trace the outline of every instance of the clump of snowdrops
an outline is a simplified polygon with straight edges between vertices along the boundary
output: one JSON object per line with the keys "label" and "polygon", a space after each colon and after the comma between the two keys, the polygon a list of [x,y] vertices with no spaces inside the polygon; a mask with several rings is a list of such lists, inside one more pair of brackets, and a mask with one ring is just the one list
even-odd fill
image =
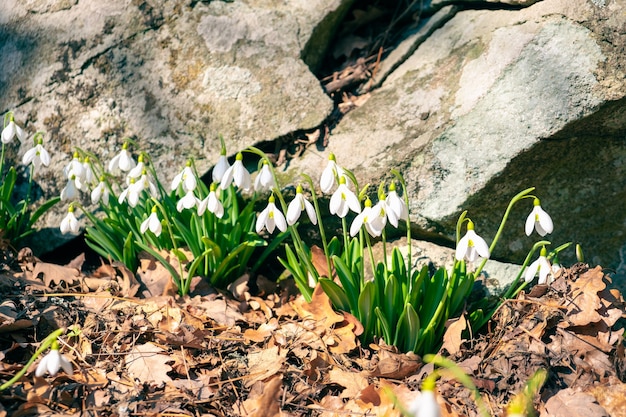
{"label": "clump of snowdrops", "polygon": [[[145,252],[151,255],[168,269],[180,294],[184,295],[189,292],[192,278],[197,275],[204,277],[215,287],[223,288],[248,271],[255,271],[287,235],[283,234],[269,242],[255,233],[256,213],[254,209],[257,193],[253,192],[250,174],[243,165],[242,155],[238,154],[232,166],[228,161],[223,140],[220,158],[212,173],[213,182],[207,186],[199,177],[192,159],[188,160],[175,177],[165,185],[159,179],[148,154],[140,151],[136,160],[131,152],[132,140],[126,139],[119,153],[104,166],[96,155],[77,149],[64,171],[67,183],[61,193],[61,200],[69,202],[67,214],[60,226],[62,233],[79,233],[79,226],[75,211],[80,208],[90,223],[85,230],[86,243],[103,257],[123,262],[132,271],[136,270],[140,253]],[[100,213],[93,213],[79,202],[80,192],[88,193],[91,204],[98,204]],[[255,184],[255,191],[263,190],[260,184]],[[176,263],[167,258],[172,254],[176,259]],[[242,192],[247,194],[247,201],[242,198]]]}
{"label": "clump of snowdrops", "polygon": [[[529,236],[536,230],[542,237],[553,231],[552,219],[541,207],[539,199],[530,193],[535,189],[530,188],[513,197],[503,217],[499,228],[490,245],[474,231],[474,222],[463,212],[457,223],[455,262],[451,270],[441,267],[432,275],[427,265],[418,269],[413,266],[411,256],[411,233],[405,180],[399,172],[392,170],[395,180],[388,185],[380,184],[377,189],[377,203],[372,203],[369,184],[360,188],[354,174],[337,164],[332,153],[318,183],[322,193],[329,195],[329,212],[341,219],[343,234],[327,238],[323,224],[314,182],[303,173],[311,197],[305,197],[302,185],[298,186],[295,197],[288,205],[277,188],[270,196],[267,207],[257,220],[257,230],[267,227],[269,233],[276,227],[283,231],[289,229],[292,243],[286,246],[286,258],[280,260],[292,275],[303,296],[310,302],[315,285],[320,285],[337,309],[349,312],[363,324],[362,342],[367,343],[381,339],[405,352],[413,351],[421,355],[437,351],[441,343],[447,320],[467,313],[474,329],[478,330],[492,315],[497,305],[480,305],[469,312],[467,302],[476,278],[480,273],[498,241],[513,205],[522,200],[533,199],[533,208],[526,221],[525,232]],[[551,243],[542,239],[534,245],[514,282],[503,298],[513,297],[539,274],[539,283],[548,283],[554,272],[549,259],[565,248],[566,244],[548,255],[545,247]],[[315,267],[310,247],[300,238],[297,226],[302,213],[306,213],[306,221],[318,225],[327,267]],[[409,249],[405,258],[397,247],[388,254],[386,248],[386,226],[399,227],[404,221]],[[373,257],[372,239],[381,239],[384,256],[379,261]],[[250,149],[262,158],[264,169],[271,166],[261,151]],[[530,259],[538,248],[542,248],[540,257],[529,266]],[[371,268],[371,280],[366,279],[366,268]],[[460,236],[464,225],[467,232]],[[398,184],[402,194],[398,194]]]}
{"label": "clump of snowdrops", "polygon": [[6,166],[7,160],[7,153],[22,142],[26,140],[28,135],[15,121],[13,112],[7,112],[3,119],[3,127],[1,135],[0,174],[1,181],[0,186],[0,239],[16,247],[26,237],[34,232],[34,223],[60,199],[55,197],[33,209],[33,194],[32,189],[36,173],[43,167],[48,167],[51,157],[43,145],[44,133],[39,131],[32,136],[33,146],[26,151],[22,157],[22,163],[28,170],[27,193],[18,195],[16,191],[16,185],[18,178],[18,171],[14,165]]}

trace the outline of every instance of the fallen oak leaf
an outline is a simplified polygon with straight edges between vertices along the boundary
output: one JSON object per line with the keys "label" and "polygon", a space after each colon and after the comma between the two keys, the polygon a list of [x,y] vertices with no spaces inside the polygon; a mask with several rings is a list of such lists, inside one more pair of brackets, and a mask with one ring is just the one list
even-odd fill
{"label": "fallen oak leaf", "polygon": [[167,354],[163,354],[165,350],[150,342],[144,344],[134,346],[130,353],[125,355],[125,362],[128,371],[131,376],[143,383],[153,383],[159,386],[163,386],[167,382],[171,382],[172,378],[167,375],[173,368],[166,363],[174,360]]}
{"label": "fallen oak leaf", "polygon": [[49,289],[51,284],[60,285],[62,281],[69,285],[72,285],[80,279],[80,271],[75,268],[58,265],[39,261],[34,265],[31,278],[40,278]]}
{"label": "fallen oak leaf", "polygon": [[279,400],[282,387],[282,376],[278,375],[265,382],[258,382],[252,389],[248,398],[243,403],[241,407],[242,415],[247,415],[251,417],[270,417],[281,416],[280,404]]}
{"label": "fallen oak leaf", "polygon": [[314,320],[319,325],[329,328],[335,324],[344,321],[344,316],[338,313],[333,309],[332,304],[329,298],[323,290],[319,283],[315,288],[312,297],[311,302],[307,303],[305,299],[301,296],[292,303],[292,307],[300,317],[305,320],[310,319]]}
{"label": "fallen oak leaf", "polygon": [[461,348],[462,343],[467,339],[462,339],[462,333],[467,327],[467,322],[464,315],[454,319],[449,320],[448,325],[443,337],[443,343],[442,348],[447,350],[452,356],[459,352]]}

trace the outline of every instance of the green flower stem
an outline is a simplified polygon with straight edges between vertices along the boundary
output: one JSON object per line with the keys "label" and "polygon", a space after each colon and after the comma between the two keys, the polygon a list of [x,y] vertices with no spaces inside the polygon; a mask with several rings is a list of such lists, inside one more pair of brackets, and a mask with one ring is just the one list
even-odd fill
{"label": "green flower stem", "polygon": [[[363,236],[365,240],[368,250],[368,252],[372,269],[372,276],[375,277],[376,275],[376,264],[373,253],[370,236],[362,227],[359,232],[359,239],[361,243],[361,253],[363,253]],[[361,280],[360,285],[361,290],[364,286],[364,271],[361,271],[360,276]],[[384,250],[383,255],[386,259],[386,253]],[[386,263],[385,265],[385,270],[387,270]]]}
{"label": "green flower stem", "polygon": [[407,235],[407,276],[409,279],[409,287],[408,294],[411,294],[412,290],[413,280],[411,279],[412,275],[412,252],[411,229],[410,215],[408,195],[406,185],[404,178],[400,172],[392,168],[391,172],[398,180],[400,182],[403,192],[403,198],[406,205],[408,213],[406,223]]}
{"label": "green flower stem", "polygon": [[[165,221],[169,236],[172,243],[172,247],[174,252],[175,253],[179,252],[178,246],[175,239],[171,223],[169,220],[169,216],[164,206],[157,200],[153,198],[154,204],[158,207],[162,214]],[[182,262],[178,261],[180,274],[177,281],[176,277],[173,277],[178,287],[179,293],[183,296],[187,294],[190,285],[191,277],[184,279],[184,272]]]}
{"label": "green flower stem", "polygon": [[[492,253],[501,235],[511,210],[515,203],[525,198],[534,198],[534,196],[529,196],[528,194],[535,190],[535,187],[531,187],[522,191],[512,198],[504,214],[499,227],[497,231],[489,248],[489,252]],[[475,272],[475,276],[479,276],[484,266],[488,259],[484,258],[481,263]]]}
{"label": "green flower stem", "polygon": [[58,339],[58,337],[65,333],[66,329],[64,328],[60,328],[53,332],[49,335],[41,342],[40,346],[37,350],[29,360],[19,372],[11,379],[0,386],[0,392],[10,387],[22,377],[28,370],[30,366],[51,344]]}
{"label": "green flower stem", "polygon": [[320,232],[324,253],[326,258],[329,275],[331,275],[332,267],[332,262],[328,247],[328,242],[326,237],[325,228],[324,229],[321,213],[319,208],[319,204],[312,179],[309,175],[303,173],[302,175],[308,183],[311,191],[311,194],[316,214],[318,224],[318,228]]}

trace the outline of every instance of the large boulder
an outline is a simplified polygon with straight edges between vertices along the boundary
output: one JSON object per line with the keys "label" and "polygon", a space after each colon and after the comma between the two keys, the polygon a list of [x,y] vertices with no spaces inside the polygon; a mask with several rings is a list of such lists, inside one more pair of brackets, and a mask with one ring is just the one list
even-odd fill
{"label": "large boulder", "polygon": [[[328,147],[322,153],[310,153],[292,164],[294,171],[305,168],[314,176],[321,172],[331,151],[337,156],[338,163],[354,171],[362,183],[390,180],[389,168],[402,170],[408,182],[413,224],[422,234],[446,238],[452,246],[456,220],[465,208],[476,224],[476,230],[489,240],[493,237],[510,198],[523,189],[534,186],[543,206],[554,219],[555,231],[547,237],[554,245],[569,241],[581,244],[589,261],[611,268],[622,269],[626,244],[626,140],[626,16],[621,2],[592,2],[585,0],[544,0],[523,8],[464,10],[449,6],[440,9],[422,29],[409,33],[404,42],[382,63],[373,85],[380,85],[360,107],[347,114],[331,134]],[[524,200],[515,207],[494,256],[521,262],[538,235],[528,239],[523,232],[523,223],[532,207],[532,200]],[[574,261],[573,250],[560,260]]]}
{"label": "large boulder", "polygon": [[[133,137],[142,149],[150,153],[166,184],[191,156],[201,172],[209,170],[219,157],[219,135],[224,135],[230,153],[295,131],[310,129],[322,123],[332,110],[332,102],[300,55],[307,44],[306,59],[318,66],[321,53],[332,35],[328,22],[342,17],[351,1],[329,0],[274,2],[255,0],[228,2],[113,0],[66,0],[28,1],[8,0],[0,2],[0,111],[13,110],[18,121],[31,133],[41,129],[47,132],[45,147],[52,151],[52,167],[36,174],[44,195],[58,195],[65,184],[61,171],[76,147],[95,153],[107,161],[119,151],[124,137]],[[61,205],[42,222],[50,229],[58,225],[67,208]],[[32,144],[28,142],[22,145],[21,154]],[[45,245],[60,241],[46,239]]]}

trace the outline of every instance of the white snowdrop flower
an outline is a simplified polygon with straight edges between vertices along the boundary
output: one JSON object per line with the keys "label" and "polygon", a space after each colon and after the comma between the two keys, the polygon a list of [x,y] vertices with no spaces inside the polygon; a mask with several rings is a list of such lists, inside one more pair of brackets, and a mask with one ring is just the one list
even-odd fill
{"label": "white snowdrop flower", "polygon": [[140,177],[146,169],[146,166],[143,160],[143,154],[140,154],[137,165],[130,170],[127,175],[126,179],[127,185],[129,182],[131,177],[136,179]]}
{"label": "white snowdrop flower", "polygon": [[434,391],[430,390],[422,390],[416,398],[416,399],[411,402],[408,407],[408,412],[411,417],[440,417],[441,413],[440,408],[436,400]]}
{"label": "white snowdrop flower", "polygon": [[197,212],[198,216],[202,216],[207,209],[217,217],[222,218],[224,214],[224,208],[216,193],[216,187],[215,183],[211,184],[209,195],[198,203]]}
{"label": "white snowdrop flower", "polygon": [[191,167],[191,161],[188,161],[186,165],[182,171],[174,177],[170,188],[172,191],[177,190],[182,183],[182,188],[185,193],[195,190],[197,184],[197,180],[195,175]]}
{"label": "white snowdrop flower", "polygon": [[61,201],[70,200],[74,199],[78,197],[78,188],[76,184],[76,176],[72,175],[68,180],[66,186],[62,189],[60,197]]}
{"label": "white snowdrop flower", "polygon": [[43,142],[42,138],[38,138],[33,148],[29,149],[24,155],[22,159],[23,164],[26,165],[32,164],[35,168],[39,168],[42,165],[49,166],[50,162],[50,158],[49,154],[43,147]]}
{"label": "white snowdrop flower", "polygon": [[194,195],[193,191],[188,191],[177,203],[177,209],[180,213],[184,209],[190,209],[194,207],[200,203],[199,199]]}
{"label": "white snowdrop flower", "polygon": [[[390,223],[395,227],[398,227],[398,220],[408,220],[408,209],[406,203],[403,198],[399,197],[396,191],[395,184],[392,182],[389,188],[388,194],[385,200],[386,205]],[[389,216],[389,212],[393,212],[395,214],[394,218]]]}
{"label": "white snowdrop flower", "polygon": [[535,197],[533,204],[533,209],[526,219],[525,228],[525,232],[528,237],[532,234],[534,228],[540,236],[545,236],[553,231],[553,222],[550,216],[541,208],[539,199]]}
{"label": "white snowdrop flower", "polygon": [[386,209],[386,205],[385,198],[373,206],[366,222],[365,223],[366,229],[371,236],[376,237],[380,236],[387,222],[387,219],[394,219],[395,224],[397,224],[397,218],[395,217],[395,213]]}
{"label": "white snowdrop flower", "polygon": [[220,188],[225,189],[233,182],[239,188],[247,192],[251,187],[251,176],[243,164],[243,156],[240,152],[236,155],[236,159],[233,165],[228,168],[225,172],[223,176],[220,184]]}
{"label": "white snowdrop flower", "polygon": [[467,232],[458,242],[455,254],[455,258],[460,261],[464,259],[470,262],[476,261],[479,257],[484,258],[489,258],[490,256],[489,248],[484,239],[475,233],[473,221],[469,220],[467,226]]}
{"label": "white snowdrop flower", "polygon": [[[11,143],[16,136],[20,142],[26,138],[26,134],[24,130],[14,122],[14,118],[11,113],[9,116],[9,122],[2,131],[1,136],[1,143],[6,144]],[[5,119],[6,122],[6,116]]]}
{"label": "white snowdrop flower", "polygon": [[286,219],[280,210],[275,205],[275,198],[273,194],[269,198],[268,205],[259,215],[256,222],[256,230],[257,234],[260,234],[264,227],[265,227],[270,234],[273,233],[276,227],[282,232],[286,231],[287,227]]}
{"label": "white snowdrop flower", "polygon": [[100,182],[97,185],[91,192],[91,201],[93,205],[101,201],[105,205],[109,203],[109,199],[110,195],[109,189],[104,181],[104,178],[101,178]]}
{"label": "white snowdrop flower", "polygon": [[347,187],[345,178],[343,175],[339,180],[339,185],[337,189],[331,197],[329,204],[330,213],[335,214],[339,217],[342,218],[346,216],[349,210],[351,210],[356,213],[361,213],[361,208],[357,196]]}
{"label": "white snowdrop flower", "polygon": [[329,156],[328,163],[325,169],[324,169],[320,178],[320,188],[323,193],[328,194],[332,189],[335,184],[337,177],[341,178],[344,174],[344,170],[337,165],[334,153],[330,153]]}
{"label": "white snowdrop flower", "polygon": [[529,265],[525,273],[525,278],[524,276],[526,282],[531,282],[537,274],[539,276],[538,284],[549,284],[552,274],[553,270],[551,265],[547,258],[547,252],[545,248],[546,247],[542,247],[539,258]]}
{"label": "white snowdrop flower", "polygon": [[302,188],[299,184],[296,189],[296,195],[289,205],[288,205],[286,218],[288,225],[292,225],[296,223],[299,219],[303,210],[306,211],[308,217],[312,224],[317,225],[317,218],[314,206],[304,197]]}
{"label": "white snowdrop flower", "polygon": [[350,236],[356,236],[359,231],[363,225],[363,224],[367,224],[368,218],[372,211],[372,203],[369,198],[365,202],[365,206],[361,212],[355,217],[350,226]]}
{"label": "white snowdrop flower", "polygon": [[276,185],[273,177],[268,162],[264,159],[261,169],[257,175],[255,179],[254,185],[254,189],[258,192],[262,192],[267,191],[277,186]]}
{"label": "white snowdrop flower", "polygon": [[47,371],[52,376],[56,375],[60,369],[64,370],[66,374],[71,375],[73,374],[73,368],[71,362],[61,354],[58,349],[58,343],[55,341],[49,353],[42,358],[35,371],[35,376],[42,377]]}
{"label": "white snowdrop flower", "polygon": [[157,208],[155,205],[152,209],[150,216],[145,220],[142,223],[140,227],[140,233],[145,234],[148,229],[158,237],[162,231],[162,225],[158,217],[157,212]]}
{"label": "white snowdrop flower", "polygon": [[62,219],[60,226],[60,230],[62,234],[72,233],[73,234],[79,234],[79,228],[78,221],[74,214],[74,208],[72,204],[70,204],[67,215]]}
{"label": "white snowdrop flower", "polygon": [[108,165],[108,171],[115,174],[119,171],[127,172],[134,168],[137,164],[128,150],[128,142],[125,142],[121,151],[116,155],[112,159]]}
{"label": "white snowdrop flower", "polygon": [[132,207],[136,207],[139,201],[140,194],[144,189],[143,184],[144,183],[140,181],[136,183],[134,179],[131,179],[130,183],[121,193],[118,198],[118,202],[121,204],[125,201]]}
{"label": "white snowdrop flower", "polygon": [[214,167],[212,173],[212,178],[215,183],[221,183],[225,173],[230,167],[229,163],[224,150],[223,150],[219,158],[217,163]]}
{"label": "white snowdrop flower", "polygon": [[145,169],[142,174],[136,182],[141,188],[140,192],[147,189],[152,197],[157,198],[158,194],[158,189],[152,176],[147,174]]}
{"label": "white snowdrop flower", "polygon": [[65,177],[69,179],[73,176],[77,178],[81,178],[84,174],[84,166],[79,157],[78,152],[74,152],[72,160],[64,167],[63,172]]}
{"label": "white snowdrop flower", "polygon": [[96,181],[97,177],[95,174],[89,157],[85,157],[85,159],[82,164],[84,173],[83,178],[84,178],[84,182],[89,185],[93,185]]}

